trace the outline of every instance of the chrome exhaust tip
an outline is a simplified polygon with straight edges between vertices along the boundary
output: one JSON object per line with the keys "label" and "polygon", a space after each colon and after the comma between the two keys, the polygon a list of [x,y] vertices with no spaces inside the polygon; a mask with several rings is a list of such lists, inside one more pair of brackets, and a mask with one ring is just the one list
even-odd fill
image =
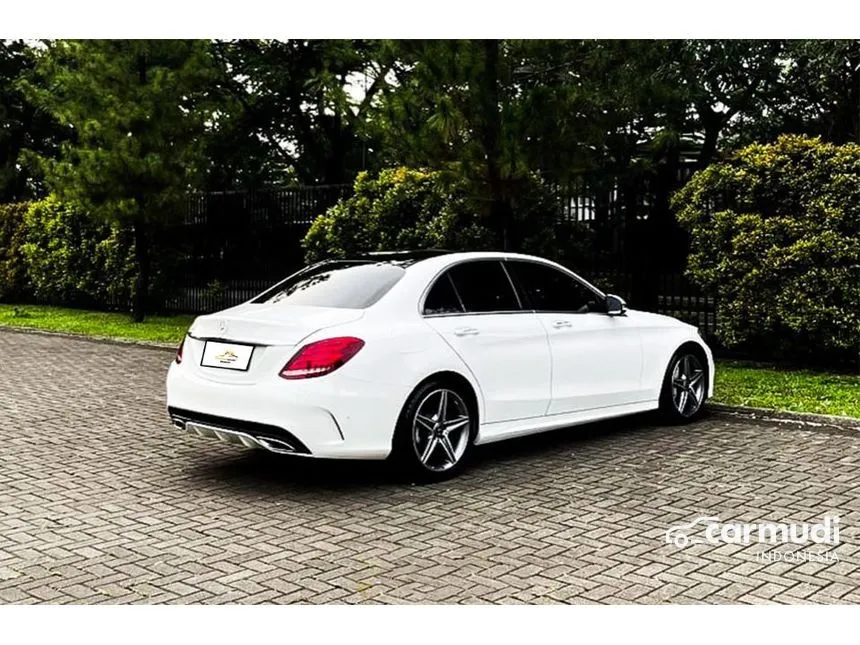
{"label": "chrome exhaust tip", "polygon": [[292,454],[297,452],[293,446],[287,442],[282,440],[266,437],[255,437],[256,441],[266,450],[278,454]]}

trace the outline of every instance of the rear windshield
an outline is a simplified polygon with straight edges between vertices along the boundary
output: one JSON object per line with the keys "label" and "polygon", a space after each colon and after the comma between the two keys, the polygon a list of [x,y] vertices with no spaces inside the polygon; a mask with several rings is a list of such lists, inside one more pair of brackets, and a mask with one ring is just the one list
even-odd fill
{"label": "rear windshield", "polygon": [[393,264],[368,261],[335,261],[307,269],[292,276],[260,295],[252,302],[354,309],[362,309],[371,306],[390,290],[404,275],[406,269]]}

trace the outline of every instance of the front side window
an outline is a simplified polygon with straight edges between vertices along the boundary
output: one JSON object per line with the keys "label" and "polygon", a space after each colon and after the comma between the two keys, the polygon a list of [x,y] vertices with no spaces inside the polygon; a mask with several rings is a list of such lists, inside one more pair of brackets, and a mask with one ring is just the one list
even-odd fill
{"label": "front side window", "polygon": [[539,312],[557,312],[574,313],[605,312],[605,305],[598,295],[573,277],[551,266],[533,262],[509,261],[505,264],[528,302],[524,304]]}
{"label": "front side window", "polygon": [[466,262],[453,266],[448,272],[452,283],[467,313],[481,313],[519,311],[521,308],[516,294],[501,262],[496,260]]}
{"label": "front side window", "polygon": [[253,302],[258,303],[357,309],[364,309],[375,303],[393,287],[404,275],[405,269],[394,264],[381,262],[359,261],[335,261],[322,264],[292,276],[259,296]]}

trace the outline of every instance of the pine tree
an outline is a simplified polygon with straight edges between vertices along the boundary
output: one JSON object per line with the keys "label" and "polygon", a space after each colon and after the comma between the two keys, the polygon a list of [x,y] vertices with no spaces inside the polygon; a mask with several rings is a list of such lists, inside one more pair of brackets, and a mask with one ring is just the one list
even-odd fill
{"label": "pine tree", "polygon": [[207,121],[214,118],[207,99],[215,73],[208,41],[176,40],[95,40],[91,41],[56,41],[48,44],[37,65],[36,79],[26,87],[33,101],[71,131],[70,141],[63,143],[59,159],[41,158],[49,186],[62,199],[83,204],[93,215],[133,228],[137,275],[132,306],[133,319],[142,321],[147,312],[151,257],[151,228],[175,216],[177,200],[196,184],[203,161],[203,135]]}

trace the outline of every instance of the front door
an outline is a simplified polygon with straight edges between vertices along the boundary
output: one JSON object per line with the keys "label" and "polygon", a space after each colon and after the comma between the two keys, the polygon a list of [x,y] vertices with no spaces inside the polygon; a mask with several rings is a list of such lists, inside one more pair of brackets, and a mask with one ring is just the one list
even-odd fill
{"label": "front door", "polygon": [[554,415],[634,403],[645,399],[641,383],[642,355],[640,336],[633,322],[622,316],[606,315],[603,298],[574,276],[548,264],[528,261],[508,260],[506,264],[518,287],[547,333],[552,355],[552,392],[547,414]]}

